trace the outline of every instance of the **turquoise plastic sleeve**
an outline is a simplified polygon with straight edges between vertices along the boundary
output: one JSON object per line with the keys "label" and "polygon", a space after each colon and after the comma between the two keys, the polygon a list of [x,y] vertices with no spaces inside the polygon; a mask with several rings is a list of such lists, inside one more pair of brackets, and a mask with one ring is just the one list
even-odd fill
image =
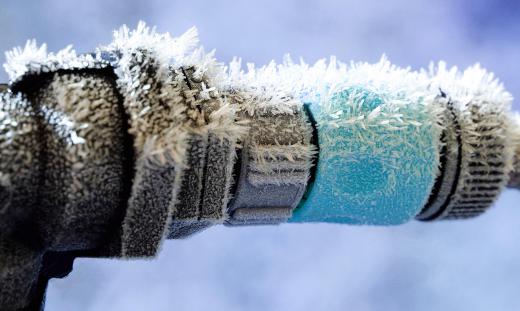
{"label": "turquoise plastic sleeve", "polygon": [[360,87],[349,87],[333,94],[324,102],[309,103],[310,111],[316,123],[318,135],[319,157],[314,183],[310,185],[305,197],[288,222],[321,222],[380,225],[394,225],[403,223],[413,218],[419,212],[426,202],[433,186],[438,168],[439,130],[432,124],[436,121],[421,98],[414,102],[409,102],[404,93],[392,95],[370,91]]}

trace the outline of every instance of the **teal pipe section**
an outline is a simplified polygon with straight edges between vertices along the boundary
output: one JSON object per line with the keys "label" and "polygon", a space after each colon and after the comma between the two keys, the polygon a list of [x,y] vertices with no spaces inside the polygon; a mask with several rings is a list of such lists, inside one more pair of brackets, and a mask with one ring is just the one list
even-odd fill
{"label": "teal pipe section", "polygon": [[423,97],[408,99],[405,91],[393,94],[371,90],[358,86],[350,86],[333,93],[330,97],[324,96],[309,105],[310,110],[316,122],[320,150],[315,179],[304,199],[295,211],[289,222],[320,222],[377,225],[397,225],[414,218],[425,204],[433,186],[438,169],[439,127],[435,125],[435,116]]}

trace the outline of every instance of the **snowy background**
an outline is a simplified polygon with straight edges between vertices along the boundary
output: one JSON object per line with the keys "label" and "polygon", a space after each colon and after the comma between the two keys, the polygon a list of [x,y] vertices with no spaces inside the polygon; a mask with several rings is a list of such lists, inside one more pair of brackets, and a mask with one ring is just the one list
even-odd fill
{"label": "snowy background", "polygon": [[[215,227],[185,241],[167,241],[159,257],[152,261],[131,261],[88,259],[76,259],[73,273],[65,279],[50,281],[46,310],[385,310],[520,310],[520,192],[507,191],[503,194],[493,210],[476,220],[428,224],[413,222],[399,227],[385,228],[330,225],[286,225],[275,227],[238,228]],[[242,56],[244,61],[264,64],[273,58],[279,61],[285,52],[304,57],[309,63],[334,53],[341,60],[377,61],[384,52],[394,63],[415,68],[427,66],[430,60],[446,60],[449,64],[464,67],[477,62],[495,73],[512,93],[520,98],[520,2],[513,0],[385,0],[343,1],[339,0],[243,1],[160,1],[156,0],[22,1],[0,0],[0,51],[24,44],[29,37],[48,44],[52,52],[72,43],[79,52],[91,51],[97,44],[110,42],[112,30],[124,23],[134,27],[140,18],[157,27],[159,31],[177,35],[194,25],[198,26],[202,42],[207,49],[216,48],[218,60],[229,61],[234,56]],[[8,76],[2,71],[0,81],[6,81]]]}

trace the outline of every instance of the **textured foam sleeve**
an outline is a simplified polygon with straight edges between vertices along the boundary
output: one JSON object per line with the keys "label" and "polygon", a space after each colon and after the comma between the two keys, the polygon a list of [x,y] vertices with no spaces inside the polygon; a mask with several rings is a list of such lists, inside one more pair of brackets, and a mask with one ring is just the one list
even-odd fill
{"label": "textured foam sleeve", "polygon": [[320,151],[315,181],[305,200],[294,212],[291,222],[323,222],[380,225],[394,225],[403,223],[413,218],[425,204],[434,183],[438,166],[439,130],[435,123],[435,116],[420,96],[413,99],[407,97],[406,89],[388,93],[384,88],[372,90],[346,84],[348,85],[310,105],[310,110],[316,121]]}

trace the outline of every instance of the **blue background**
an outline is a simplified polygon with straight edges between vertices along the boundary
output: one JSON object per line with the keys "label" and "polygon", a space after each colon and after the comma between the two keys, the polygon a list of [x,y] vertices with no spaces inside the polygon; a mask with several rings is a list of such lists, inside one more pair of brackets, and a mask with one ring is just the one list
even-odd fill
{"label": "blue background", "polygon": [[[71,276],[61,280],[51,280],[48,293],[47,310],[419,310],[520,310],[520,192],[506,191],[491,211],[475,220],[427,224],[415,222],[396,227],[364,227],[333,225],[286,225],[275,227],[228,228],[218,226],[185,241],[166,241],[159,257],[152,261],[130,261],[95,259],[77,259]],[[109,43],[112,30],[125,22],[134,27],[140,18],[176,36],[194,24],[199,28],[201,40],[207,49],[216,48],[220,61],[228,61],[235,55],[262,65],[272,59],[280,60],[286,51],[312,62],[334,53],[343,61],[358,60],[374,62],[385,52],[394,63],[415,68],[427,66],[430,60],[446,60],[449,64],[464,67],[477,62],[496,73],[514,95],[520,93],[520,2],[483,0],[386,0],[341,1],[337,0],[301,1],[129,1],[100,0],[78,1],[12,1],[0,0],[0,51],[24,44],[29,37],[48,43],[51,50],[55,51],[71,43],[81,52],[90,51],[99,43]],[[0,80],[7,80],[6,74],[1,72]]]}

